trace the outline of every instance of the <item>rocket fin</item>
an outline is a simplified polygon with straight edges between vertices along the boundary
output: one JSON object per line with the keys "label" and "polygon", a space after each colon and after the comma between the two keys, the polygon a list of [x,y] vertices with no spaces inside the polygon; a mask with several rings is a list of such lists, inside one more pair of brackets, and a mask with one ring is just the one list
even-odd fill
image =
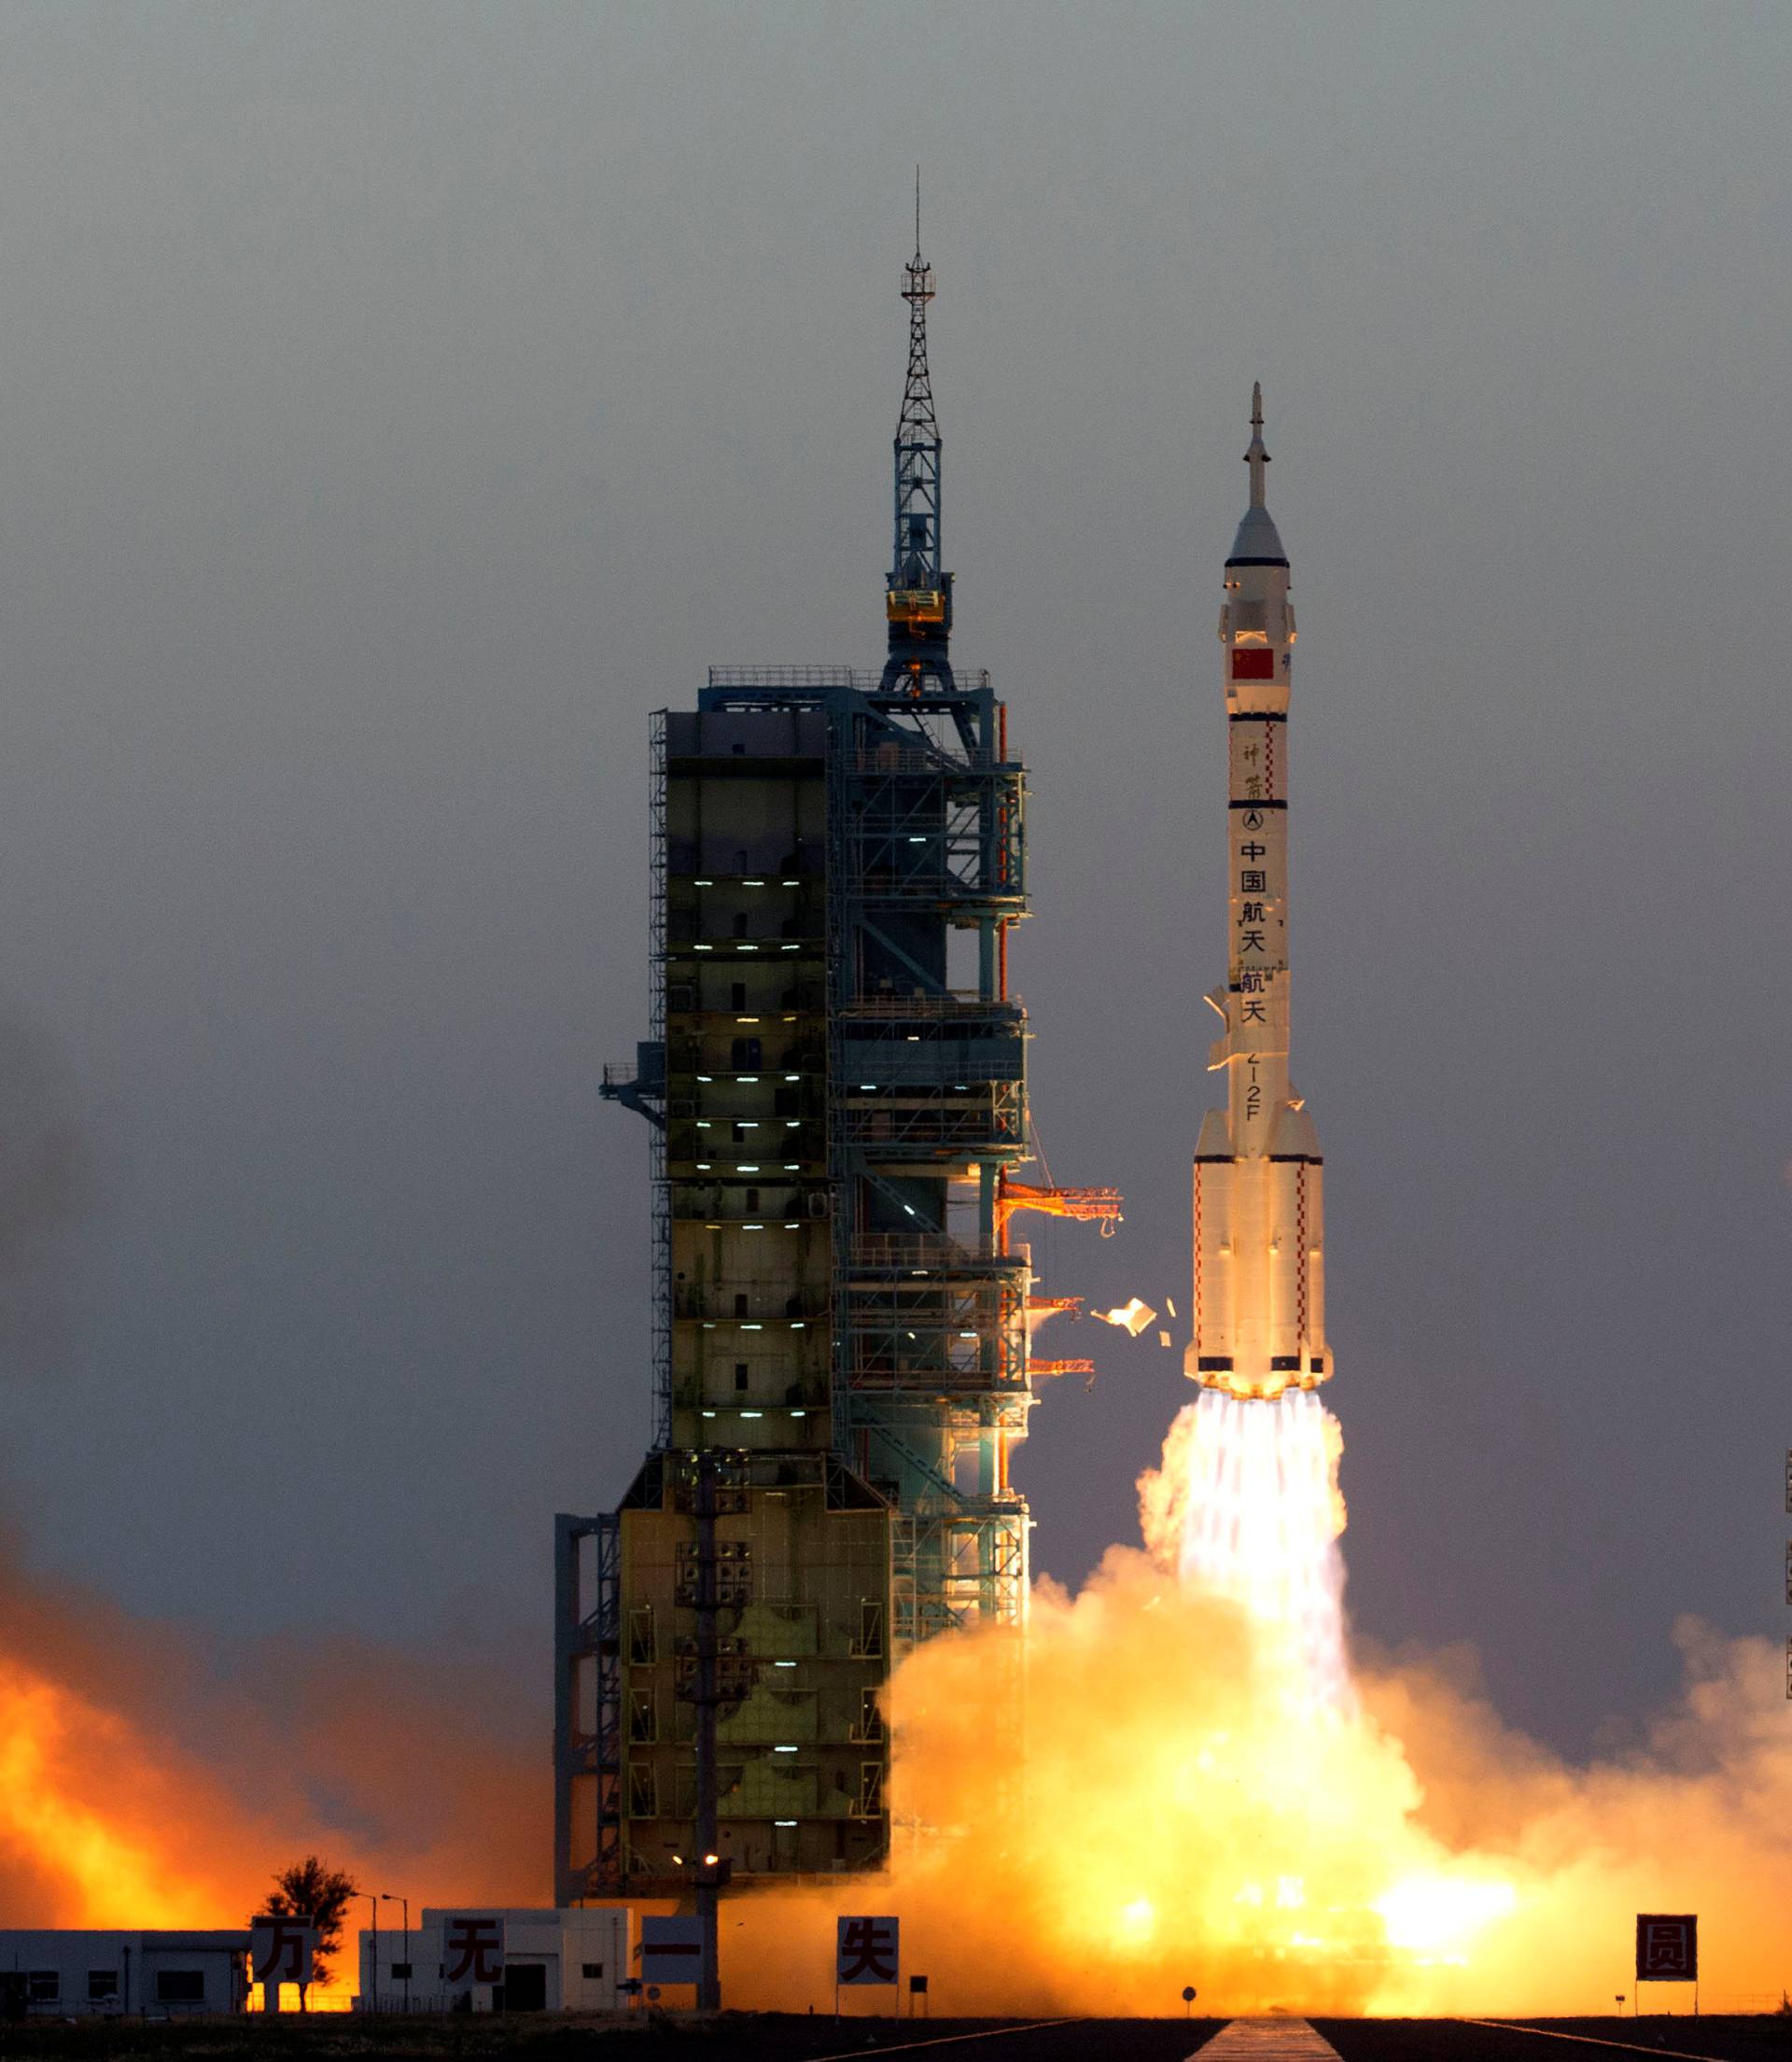
{"label": "rocket fin", "polygon": [[1323,1157],[1316,1128],[1310,1115],[1303,1106],[1291,1101],[1283,1104],[1278,1112],[1270,1131],[1268,1152],[1272,1157],[1299,1157],[1315,1159]]}
{"label": "rocket fin", "polygon": [[1219,1157],[1230,1157],[1233,1151],[1226,1111],[1213,1107],[1204,1114],[1196,1149],[1197,1157],[1204,1159]]}

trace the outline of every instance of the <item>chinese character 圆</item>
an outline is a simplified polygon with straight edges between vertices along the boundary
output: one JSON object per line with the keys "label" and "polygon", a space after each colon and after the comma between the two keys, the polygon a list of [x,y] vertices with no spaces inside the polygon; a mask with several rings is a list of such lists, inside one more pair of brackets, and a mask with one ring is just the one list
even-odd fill
{"label": "chinese character \u5706", "polygon": [[496,1917],[459,1915],[450,1918],[444,1942],[443,1977],[448,1984],[496,1984],[503,1979],[502,1921]]}
{"label": "chinese character \u5706", "polygon": [[1696,1916],[1689,1915],[1644,1915],[1638,1918],[1636,1975],[1639,1981],[1693,1981],[1697,1976]]}

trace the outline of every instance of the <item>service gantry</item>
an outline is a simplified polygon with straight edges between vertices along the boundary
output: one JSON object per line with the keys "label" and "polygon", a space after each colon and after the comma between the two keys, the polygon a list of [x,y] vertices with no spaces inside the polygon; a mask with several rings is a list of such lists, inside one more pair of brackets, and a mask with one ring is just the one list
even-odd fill
{"label": "service gantry", "polygon": [[1029,1249],[1009,1238],[1017,1210],[1115,1219],[1114,1192],[1021,1185],[1011,1175],[1029,1156],[1024,1007],[1008,985],[1008,933],[1026,913],[1024,777],[987,674],[951,665],[953,580],[941,562],[942,447],[929,373],[926,311],[934,288],[917,242],[904,274],[910,356],[895,452],[895,515],[883,669],[713,667],[694,711],[660,712],[652,725],[651,1029],[633,1069],[606,1069],[603,1091],[652,1124],[655,1436],[646,1462],[615,1514],[556,1521],[556,1899],[712,1892],[719,1878],[817,1873],[875,1865],[889,1848],[884,1684],[916,1642],[973,1622],[1023,1625],[1029,1592],[1029,1511],[1009,1473],[1032,1402],[1029,1326],[1075,1300],[1033,1298]]}

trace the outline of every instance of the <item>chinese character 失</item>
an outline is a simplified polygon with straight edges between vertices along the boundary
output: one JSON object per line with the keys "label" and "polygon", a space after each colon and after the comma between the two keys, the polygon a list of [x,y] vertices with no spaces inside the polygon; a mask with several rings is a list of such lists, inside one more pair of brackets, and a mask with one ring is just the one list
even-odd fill
{"label": "chinese character \u5931", "polygon": [[893,1916],[841,1916],[837,1922],[836,1982],[841,1985],[875,1984],[894,1985],[898,1979],[899,1920]]}
{"label": "chinese character \u5931", "polygon": [[504,1954],[502,1920],[495,1916],[455,1915],[449,1917],[444,1939],[443,1979],[449,1984],[495,1984],[503,1980]]}

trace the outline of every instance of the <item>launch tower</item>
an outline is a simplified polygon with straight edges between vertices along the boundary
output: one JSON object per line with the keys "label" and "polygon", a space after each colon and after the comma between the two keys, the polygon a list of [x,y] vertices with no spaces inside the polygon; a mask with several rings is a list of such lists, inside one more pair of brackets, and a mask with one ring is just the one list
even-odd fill
{"label": "launch tower", "polygon": [[909,363],[895,447],[894,529],[882,669],[714,666],[693,711],[661,711],[652,727],[651,1030],[633,1069],[606,1069],[604,1094],[649,1118],[653,1145],[653,1447],[616,1513],[556,1521],[556,1899],[674,1894],[718,1879],[818,1874],[875,1864],[889,1845],[882,1690],[892,1665],[917,1642],[957,1624],[1022,1621],[1028,1592],[1028,1510],[1008,1472],[1033,1400],[1029,1346],[1029,1252],[1008,1237],[1018,1209],[1112,1216],[1117,1197],[1014,1185],[1009,1171],[1029,1157],[1024,1008],[1008,986],[1008,932],[1026,913],[1023,773],[987,674],[951,664],[952,576],[942,565],[942,449],[928,365],[926,311],[934,292],[918,229],[903,291],[910,306]]}

